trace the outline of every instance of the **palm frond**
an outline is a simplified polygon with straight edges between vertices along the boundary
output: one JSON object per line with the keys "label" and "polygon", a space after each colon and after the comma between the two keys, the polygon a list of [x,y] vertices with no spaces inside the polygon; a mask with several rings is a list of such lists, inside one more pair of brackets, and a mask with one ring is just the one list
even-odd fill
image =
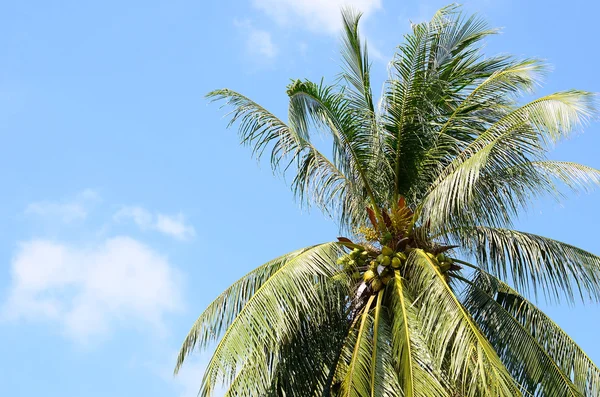
{"label": "palm frond", "polygon": [[466,228],[460,231],[460,240],[469,253],[473,254],[481,268],[503,279],[512,279],[517,288],[523,291],[533,291],[534,296],[540,288],[547,299],[558,299],[562,296],[572,300],[578,295],[583,301],[586,297],[595,301],[600,301],[600,257],[568,244],[541,236],[507,229],[479,226],[474,228]]}
{"label": "palm frond", "polygon": [[287,261],[256,290],[231,323],[218,344],[205,372],[201,388],[203,396],[210,396],[214,388],[219,382],[229,384],[244,362],[251,360],[258,365],[269,368],[269,355],[285,340],[299,330],[301,318],[298,314],[303,313],[311,318],[314,325],[326,321],[328,315],[326,302],[329,297],[335,297],[339,295],[329,293],[328,288],[339,287],[325,281],[339,271],[334,264],[340,253],[340,249],[336,242],[314,246]]}
{"label": "palm frond", "polygon": [[367,397],[370,393],[370,369],[371,345],[366,335],[371,324],[370,309],[375,297],[373,294],[368,300],[364,309],[355,335],[354,346],[350,360],[344,380],[342,384],[342,397],[362,396]]}
{"label": "palm frond", "polygon": [[516,377],[530,383],[530,388],[537,395],[554,395],[558,396],[577,395],[592,396],[600,394],[600,370],[575,342],[557,325],[538,308],[505,283],[483,271],[476,271],[470,284],[470,288],[466,294],[465,304],[482,325],[491,341],[499,350],[507,364]]}
{"label": "palm frond", "polygon": [[545,176],[549,179],[557,180],[563,183],[570,189],[575,192],[582,191],[588,193],[594,188],[600,186],[600,170],[573,162],[545,160],[532,162],[532,166],[541,174]]}
{"label": "palm frond", "polygon": [[384,96],[383,116],[384,126],[387,136],[385,143],[390,163],[394,165],[394,180],[396,196],[400,194],[409,198],[411,202],[417,201],[423,189],[420,181],[430,179],[423,177],[423,161],[427,160],[426,153],[436,147],[438,143],[440,125],[444,123],[472,88],[495,72],[509,64],[507,57],[496,57],[483,59],[476,44],[488,35],[495,33],[495,29],[489,29],[483,21],[476,17],[464,18],[456,6],[448,6],[437,12],[431,22],[414,25],[412,33],[405,36],[405,44],[401,45],[393,62],[394,68],[387,84],[388,88]]}
{"label": "palm frond", "polygon": [[344,66],[344,70],[341,76],[352,87],[349,96],[353,104],[353,108],[363,111],[369,120],[374,122],[375,112],[370,76],[370,65],[366,43],[362,44],[359,32],[359,22],[362,14],[356,12],[349,8],[342,9],[342,16],[344,31],[342,39],[342,58]]}
{"label": "palm frond", "polygon": [[340,216],[343,224],[357,216],[358,208],[364,208],[362,196],[357,196],[358,189],[355,184],[353,175],[346,175],[339,169],[311,143],[308,129],[298,124],[298,118],[294,116],[294,109],[290,108],[290,122],[289,126],[255,102],[236,92],[229,90],[216,90],[207,95],[214,100],[225,100],[226,104],[234,108],[230,115],[229,127],[239,121],[239,133],[242,144],[251,146],[254,155],[260,159],[266,149],[271,147],[271,164],[274,170],[287,170],[291,165],[295,166],[296,174],[292,183],[293,192],[300,202],[306,205],[313,203],[327,214]]}
{"label": "palm frond", "polygon": [[[357,190],[377,210],[379,201],[375,194],[374,186],[378,177],[372,168],[374,161],[373,130],[361,128],[362,124],[362,116],[348,110],[348,101],[342,93],[335,91],[334,87],[328,86],[322,84],[318,85],[309,81],[297,81],[288,88],[288,93],[290,97],[291,121],[295,127],[305,135],[311,126],[321,130],[328,134],[333,139],[333,164],[345,175],[346,179],[354,181]],[[361,220],[356,219],[354,224],[361,224]]]}
{"label": "palm frond", "polygon": [[[416,162],[419,157],[419,138],[414,133],[414,129],[418,128],[417,119],[421,112],[420,108],[424,107],[428,104],[423,101],[423,93],[421,89],[425,83],[425,70],[427,63],[427,47],[429,35],[429,29],[427,24],[420,24],[413,27],[413,33],[406,36],[406,44],[399,47],[399,53],[392,62],[395,74],[398,78],[391,77],[387,84],[388,87],[384,95],[384,128],[387,133],[387,137],[384,141],[385,151],[390,158],[389,162],[393,169],[393,177],[392,184],[394,191],[390,201],[396,201],[399,194],[405,194],[408,189],[406,180],[415,175],[401,175],[413,171],[410,164]],[[430,109],[423,109],[424,113]]]}
{"label": "palm frond", "polygon": [[478,116],[477,111],[493,108],[501,104],[506,100],[505,96],[517,96],[532,91],[534,87],[540,80],[540,76],[544,74],[546,68],[540,61],[533,59],[528,59],[519,61],[510,62],[505,66],[495,71],[488,77],[475,86],[453,111],[440,130],[438,134],[453,134],[459,131],[465,120],[470,120]]}
{"label": "palm frond", "polygon": [[494,299],[493,294],[480,287],[477,282],[471,282],[466,279],[461,279],[468,285],[463,301],[465,306],[495,349],[517,382],[525,386],[530,394],[536,396],[566,396],[577,397],[582,396],[571,381],[568,375],[563,372],[528,330],[521,324],[501,305]]}
{"label": "palm frond", "polygon": [[175,375],[179,370],[186,357],[190,355],[195,348],[205,349],[218,340],[238,315],[247,302],[262,285],[275,273],[290,260],[310,248],[304,249],[292,252],[272,260],[253,270],[230,286],[212,302],[196,320],[184,341],[178,357],[175,369]]}
{"label": "palm frond", "polygon": [[409,297],[401,275],[396,271],[393,285],[390,292],[392,305],[390,309],[393,311],[391,347],[397,373],[405,397],[443,397],[451,395],[449,391],[449,386],[443,384],[439,363],[434,362],[424,337],[419,328],[418,314],[414,307],[415,301]]}
{"label": "palm frond", "polygon": [[444,364],[446,374],[459,388],[458,393],[471,396],[478,395],[510,396],[521,395],[520,388],[515,382],[492,346],[449,285],[444,277],[424,251],[417,249],[409,255],[410,273],[410,286],[419,302],[419,316],[423,331],[438,366]]}
{"label": "palm frond", "polygon": [[[542,157],[546,151],[545,145],[567,135],[576,126],[588,119],[594,112],[592,94],[580,91],[567,91],[549,95],[534,101],[507,114],[493,124],[462,151],[440,174],[437,179],[431,186],[428,194],[423,203],[423,215],[432,225],[435,230],[448,230],[448,225],[467,224],[472,211],[482,207],[481,203],[477,199],[481,197],[485,200],[494,200],[494,197],[477,196],[477,185],[481,177],[490,174],[498,173],[505,169],[512,168]],[[497,226],[510,225],[510,220],[517,211],[504,211],[504,203],[499,200],[495,205],[487,206],[487,213],[479,210],[480,221]]]}
{"label": "palm frond", "polygon": [[384,385],[381,381],[382,377],[378,375],[383,374],[383,356],[382,352],[384,348],[383,343],[384,345],[387,341],[382,338],[382,333],[379,327],[383,327],[381,320],[382,305],[384,292],[380,291],[377,295],[377,299],[375,307],[373,330],[373,342],[371,362],[371,369],[370,374],[371,378],[370,397],[374,397],[383,395],[383,389]]}
{"label": "palm frond", "polygon": [[[330,299],[323,302],[332,305],[327,308],[330,315],[319,327],[314,327],[311,319],[301,314],[299,330],[281,343],[278,350],[272,352],[268,363],[255,363],[250,360],[244,363],[227,390],[226,397],[250,397],[258,395],[277,397],[282,395],[291,396],[323,396],[323,392],[328,383],[328,373],[327,369],[336,363],[338,357],[333,346],[340,345],[345,336],[347,327],[347,317],[344,310],[340,310],[338,299]],[[264,368],[265,364],[269,364],[269,368]]]}

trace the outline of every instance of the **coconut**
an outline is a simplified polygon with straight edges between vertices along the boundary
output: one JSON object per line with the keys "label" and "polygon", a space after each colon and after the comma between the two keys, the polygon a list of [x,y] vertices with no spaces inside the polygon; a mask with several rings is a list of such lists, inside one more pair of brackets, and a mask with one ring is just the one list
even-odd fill
{"label": "coconut", "polygon": [[446,261],[444,261],[440,263],[440,269],[442,272],[446,272],[450,269],[451,265],[451,263]]}
{"label": "coconut", "polygon": [[397,258],[401,260],[403,262],[407,260],[407,255],[403,252],[399,252],[395,254]]}
{"label": "coconut", "polygon": [[391,261],[391,258],[388,256],[384,256],[381,262],[380,263],[385,266],[386,266],[390,265]]}
{"label": "coconut", "polygon": [[374,279],[376,276],[375,272],[371,270],[369,270],[364,273],[363,277],[366,282],[370,282],[369,281]]}
{"label": "coconut", "polygon": [[382,249],[382,254],[385,256],[390,256],[394,254],[394,251],[390,248],[386,246],[385,245]]}
{"label": "coconut", "polygon": [[384,287],[384,284],[381,279],[377,278],[374,278],[371,283],[371,286],[375,292],[379,291],[380,290]]}
{"label": "coconut", "polygon": [[369,252],[367,251],[362,251],[360,254],[360,255],[362,259],[366,259],[369,255]]}
{"label": "coconut", "polygon": [[394,257],[391,261],[391,265],[394,269],[398,269],[401,265],[402,261],[397,257]]}

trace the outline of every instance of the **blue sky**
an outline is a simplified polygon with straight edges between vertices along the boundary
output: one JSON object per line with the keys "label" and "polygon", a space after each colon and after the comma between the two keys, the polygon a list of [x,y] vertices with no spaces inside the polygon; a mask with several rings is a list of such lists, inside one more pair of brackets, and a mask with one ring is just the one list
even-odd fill
{"label": "blue sky", "polygon": [[[80,2],[63,0],[59,2],[34,1],[4,2],[0,6],[0,179],[3,184],[0,208],[0,383],[4,394],[14,396],[194,396],[207,356],[197,353],[175,380],[171,375],[177,348],[197,315],[223,289],[252,268],[287,251],[336,237],[336,225],[316,211],[303,211],[292,201],[288,186],[273,176],[266,163],[258,166],[225,123],[217,106],[206,103],[202,96],[211,89],[228,87],[246,94],[278,114],[285,115],[285,87],[291,78],[333,79],[338,71],[337,38],[339,4],[351,3],[365,12],[363,31],[371,46],[375,82],[382,83],[387,62],[412,21],[423,21],[446,2],[369,0],[341,1],[243,0],[214,3],[209,9],[201,0]],[[572,88],[600,91],[597,69],[600,57],[596,50],[598,4],[581,0],[563,2],[501,0],[466,2],[466,11],[478,11],[504,32],[488,41],[487,54],[507,53],[544,58],[555,68],[537,94]],[[561,204],[543,200],[535,202],[517,226],[522,229],[562,240],[600,254],[598,235],[600,192],[573,197]],[[600,305],[541,305],[599,363],[600,346],[597,342]],[[600,123],[594,123],[551,153],[554,159],[574,160],[600,169]]]}

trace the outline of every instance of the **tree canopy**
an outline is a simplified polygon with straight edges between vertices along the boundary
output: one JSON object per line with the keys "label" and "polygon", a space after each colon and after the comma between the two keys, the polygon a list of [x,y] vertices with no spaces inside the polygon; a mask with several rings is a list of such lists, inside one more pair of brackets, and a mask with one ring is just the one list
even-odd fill
{"label": "tree canopy", "polygon": [[[476,15],[465,16],[456,5],[440,9],[428,23],[413,24],[389,65],[389,75],[379,101],[373,96],[367,47],[359,33],[360,13],[343,10],[342,71],[333,85],[295,79],[287,88],[289,108],[286,122],[245,96],[225,88],[207,95],[231,107],[230,124],[238,127],[240,140],[258,157],[269,157],[274,170],[293,174],[291,185],[295,197],[336,219],[345,237],[288,253],[257,268],[229,287],[201,314],[183,344],[175,372],[194,349],[215,349],[200,385],[202,396],[210,396],[219,384],[227,386],[227,396],[595,396],[600,395],[600,371],[570,337],[527,299],[540,295],[560,301],[600,300],[600,257],[563,242],[511,229],[515,220],[535,198],[546,195],[561,199],[565,191],[586,191],[600,183],[600,171],[576,163],[548,160],[548,150],[596,115],[595,95],[581,90],[560,91],[523,104],[523,97],[532,93],[548,69],[540,60],[515,58],[507,55],[484,57],[483,40],[497,32]],[[331,143],[330,152],[321,152],[313,142],[320,133]]]}

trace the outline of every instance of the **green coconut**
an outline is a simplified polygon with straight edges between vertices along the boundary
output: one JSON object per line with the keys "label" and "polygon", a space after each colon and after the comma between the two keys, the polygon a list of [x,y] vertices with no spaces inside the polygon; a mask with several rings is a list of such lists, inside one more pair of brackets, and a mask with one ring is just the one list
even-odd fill
{"label": "green coconut", "polygon": [[403,252],[399,252],[394,255],[402,261],[405,261],[407,259],[407,255]]}
{"label": "green coconut", "polygon": [[451,263],[446,261],[442,261],[444,262],[440,262],[440,269],[442,272],[446,272],[450,269],[451,265]]}
{"label": "green coconut", "polygon": [[382,280],[378,278],[374,278],[371,283],[371,285],[372,289],[376,292],[380,290],[384,287],[384,284]]}
{"label": "green coconut", "polygon": [[385,245],[382,249],[382,254],[385,256],[390,256],[394,254],[394,251],[390,248],[386,246]]}
{"label": "green coconut", "polygon": [[375,272],[371,270],[368,270],[364,273],[363,278],[366,281],[364,282],[368,282],[374,279],[376,276]]}

